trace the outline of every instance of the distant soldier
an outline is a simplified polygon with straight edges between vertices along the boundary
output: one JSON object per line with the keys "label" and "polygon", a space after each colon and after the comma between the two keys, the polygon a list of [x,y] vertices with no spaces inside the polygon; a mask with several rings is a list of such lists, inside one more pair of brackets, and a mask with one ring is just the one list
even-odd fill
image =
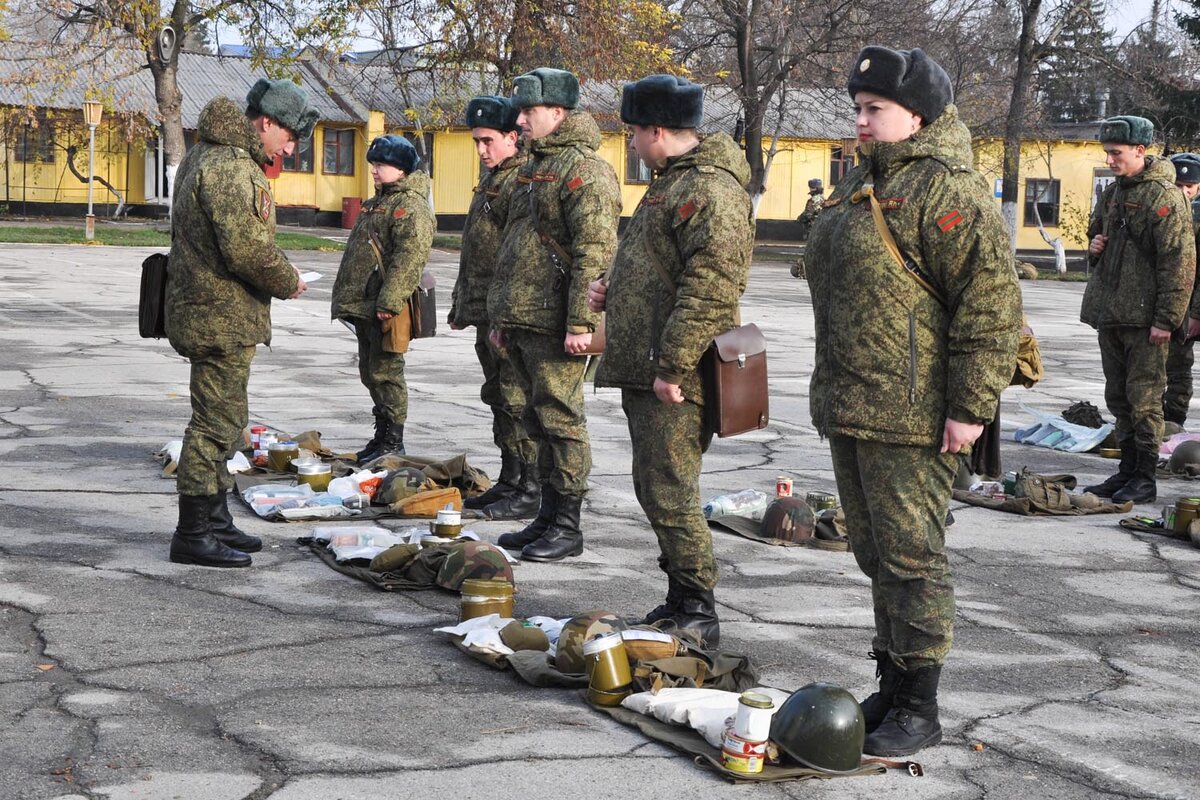
{"label": "distant soldier", "polygon": [[823,208],[824,200],[823,193],[824,189],[822,180],[818,178],[808,180],[809,197],[804,210],[797,218],[801,226],[801,240],[806,240],[813,224]]}
{"label": "distant soldier", "polygon": [[364,463],[387,453],[404,453],[404,429],[408,413],[408,392],[405,374],[405,342],[398,342],[388,334],[393,325],[412,325],[412,320],[403,320],[409,298],[417,288],[429,256],[436,224],[428,199],[430,181],[428,175],[418,168],[422,162],[413,145],[400,135],[384,135],[373,140],[366,154],[376,194],[364,203],[341,260],[332,293],[331,317],[353,323],[358,344],[358,363],[360,379],[373,401],[374,436],[355,456]]}
{"label": "distant soldier", "polygon": [[249,91],[244,112],[228,97],[218,97],[206,105],[199,118],[198,144],[188,151],[177,173],[172,212],[173,232],[166,303],[166,330],[172,347],[191,362],[190,384],[192,415],[184,435],[177,475],[180,517],[169,548],[172,562],[219,567],[249,567],[252,553],[261,550],[261,540],[235,528],[226,500],[233,481],[225,464],[238,448],[249,420],[247,390],[250,367],[258,343],[271,343],[270,298],[296,298],[308,287],[275,243],[275,203],[262,167],[278,156],[293,153],[297,140],[310,136],[318,116],[292,81],[260,79]]}
{"label": "distant soldier", "polygon": [[703,115],[703,87],[668,75],[654,75],[624,86],[620,119],[630,126],[632,146],[655,176],[630,221],[607,280],[592,283],[588,299],[593,310],[606,312],[607,343],[596,385],[620,387],[633,449],[634,491],[659,541],[659,564],[669,577],[666,601],[647,615],[646,624],[665,619],[699,631],[710,648],[719,644],[719,622],[713,593],[718,578],[710,531],[702,513],[699,481],[702,455],[713,435],[704,429],[704,395],[698,367],[702,355],[715,336],[736,325],[738,305],[747,281],[753,244],[750,199],[744,187],[751,176],[743,152],[728,134],[698,135]]}
{"label": "distant soldier", "polygon": [[1185,322],[1195,278],[1196,244],[1187,200],[1174,184],[1176,169],[1167,158],[1145,155],[1154,135],[1151,121],[1137,116],[1116,116],[1101,123],[1100,138],[1116,180],[1105,189],[1093,213],[1088,231],[1093,269],[1082,303],[1080,319],[1098,330],[1107,406],[1116,419],[1116,439],[1122,453],[1118,473],[1084,490],[1119,502],[1147,503],[1156,499],[1156,466],[1164,427],[1162,398],[1166,384],[1167,345],[1173,332]]}
{"label": "distant soldier", "polygon": [[591,115],[579,110],[579,83],[573,74],[559,69],[541,68],[515,78],[512,102],[519,109],[518,122],[529,142],[530,160],[519,170],[517,194],[510,208],[487,304],[494,346],[506,350],[526,394],[525,425],[538,446],[538,468],[542,493],[538,517],[525,529],[499,537],[500,546],[520,550],[522,559],[553,562],[583,552],[580,512],[592,463],[583,404],[584,353],[590,345],[600,317],[587,307],[587,286],[609,266],[616,246],[621,194],[614,170],[598,153],[602,133]]}
{"label": "distant soldier", "polygon": [[[1200,334],[1200,279],[1193,288],[1185,340],[1180,343],[1178,336],[1173,337],[1169,345],[1166,366],[1167,387],[1163,397],[1164,415],[1168,436],[1182,431],[1187,418],[1193,391],[1194,337]],[[1188,203],[1189,211],[1200,190],[1200,155],[1192,153],[1172,155],[1171,160],[1176,169],[1175,185],[1181,189]],[[1200,223],[1196,222],[1193,212],[1193,228],[1196,237],[1197,249],[1200,250]]]}
{"label": "distant soldier", "polygon": [[471,99],[466,108],[466,119],[485,173],[476,188],[463,230],[459,270],[449,314],[449,326],[456,331],[472,325],[476,327],[475,350],[485,378],[479,396],[492,411],[494,440],[501,453],[501,467],[498,482],[481,495],[463,501],[464,508],[479,510],[483,516],[492,519],[515,519],[532,517],[540,507],[540,487],[537,474],[537,448],[523,425],[525,394],[509,360],[488,342],[487,296],[511,203],[517,196],[517,172],[528,158],[519,148],[519,129],[516,123],[517,111],[507,97],[484,96]]}

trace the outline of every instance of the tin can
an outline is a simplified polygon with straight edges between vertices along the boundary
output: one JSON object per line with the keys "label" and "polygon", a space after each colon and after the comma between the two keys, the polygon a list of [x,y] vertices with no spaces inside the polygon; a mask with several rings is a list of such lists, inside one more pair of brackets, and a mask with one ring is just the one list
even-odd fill
{"label": "tin can", "polygon": [[624,692],[628,694],[633,681],[628,658],[620,632],[610,632],[584,642],[583,651],[585,670],[589,677],[589,687],[603,692]]}
{"label": "tin can", "polygon": [[837,507],[837,496],[831,493],[820,491],[811,491],[806,494],[805,501],[815,515],[824,510],[833,509]]}
{"label": "tin can", "polygon": [[1173,525],[1173,530],[1178,534],[1187,535],[1190,524],[1195,519],[1200,511],[1200,498],[1181,498],[1176,501]]}
{"label": "tin can", "polygon": [[741,694],[733,727],[733,734],[741,739],[753,742],[765,742],[769,737],[774,703],[770,696],[759,692],[748,691]]}
{"label": "tin can", "polygon": [[250,441],[252,450],[257,452],[261,447],[260,441],[261,435],[267,431],[266,426],[252,426],[250,429]]}
{"label": "tin can", "polygon": [[748,774],[761,773],[766,757],[767,744],[766,740],[758,742],[749,741],[736,735],[731,730],[727,730],[723,741],[722,752],[722,760],[725,767],[731,771]]}
{"label": "tin can", "polygon": [[292,441],[277,442],[269,443],[267,450],[268,460],[268,468],[276,472],[288,472],[290,462],[299,455],[299,448],[296,442]]}
{"label": "tin can", "polygon": [[776,497],[780,498],[793,496],[793,483],[792,479],[786,476],[778,476],[776,479]]}
{"label": "tin can", "polygon": [[632,692],[631,688],[626,688],[622,690],[612,691],[599,690],[589,685],[587,692],[587,698],[589,702],[596,706],[609,707],[615,707],[620,705],[624,698],[629,696]]}
{"label": "tin can", "polygon": [[316,492],[323,492],[327,490],[331,479],[331,465],[319,462],[303,464],[297,468],[297,482],[309,485]]}
{"label": "tin can", "polygon": [[268,448],[270,444],[277,441],[277,434],[269,431],[262,431],[259,435],[258,443],[255,447],[253,456],[266,458],[268,454]]}
{"label": "tin can", "polygon": [[513,618],[513,584],[503,580],[479,579],[467,579],[461,584],[460,622],[494,613],[504,618]]}

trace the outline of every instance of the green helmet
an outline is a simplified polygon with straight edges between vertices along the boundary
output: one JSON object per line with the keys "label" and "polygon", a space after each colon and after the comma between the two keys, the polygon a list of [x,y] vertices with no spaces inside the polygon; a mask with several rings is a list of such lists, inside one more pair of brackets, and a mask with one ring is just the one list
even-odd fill
{"label": "green helmet", "polygon": [[849,772],[860,767],[865,736],[865,723],[861,708],[853,696],[846,690],[826,683],[812,683],[797,690],[783,703],[772,719],[769,738],[778,744],[791,758],[804,765],[823,772]]}
{"label": "green helmet", "polygon": [[1188,440],[1179,443],[1172,452],[1169,461],[1169,470],[1174,473],[1184,473],[1186,465],[1200,465],[1200,440]]}
{"label": "green helmet", "polygon": [[583,642],[605,633],[625,630],[627,626],[617,615],[610,611],[597,609],[586,612],[573,618],[564,625],[558,637],[555,658],[555,664],[558,671],[567,674],[583,674],[585,670],[585,661],[583,655]]}
{"label": "green helmet", "polygon": [[439,567],[434,581],[437,586],[459,592],[462,582],[472,578],[505,580],[514,584],[513,572],[504,553],[497,547],[489,543],[478,541],[463,541],[449,544],[449,553]]}

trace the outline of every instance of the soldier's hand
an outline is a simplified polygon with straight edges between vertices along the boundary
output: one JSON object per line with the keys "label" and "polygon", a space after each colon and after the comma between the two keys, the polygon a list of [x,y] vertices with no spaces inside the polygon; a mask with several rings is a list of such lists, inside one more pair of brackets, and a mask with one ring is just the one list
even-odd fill
{"label": "soldier's hand", "polygon": [[[1155,326],[1150,328],[1149,339],[1149,343],[1156,346],[1166,345],[1170,340],[1172,331]],[[1189,331],[1192,323],[1189,320]]]}
{"label": "soldier's hand", "polygon": [[577,355],[582,353],[590,346],[592,338],[592,333],[574,334],[567,333],[564,342],[564,349],[566,353],[573,355]]}
{"label": "soldier's hand", "polygon": [[1200,336],[1200,320],[1190,317],[1189,316],[1187,330],[1187,338],[1190,339]]}
{"label": "soldier's hand", "polygon": [[656,396],[663,404],[667,405],[676,404],[684,402],[685,398],[679,385],[669,383],[661,378],[656,378],[653,386],[653,390]]}
{"label": "soldier's hand", "polygon": [[288,299],[296,299],[307,290],[307,285],[305,281],[298,277],[297,287],[295,291]]}
{"label": "soldier's hand", "polygon": [[957,454],[966,446],[970,445],[978,439],[984,428],[983,424],[977,423],[967,423],[947,418],[944,425],[943,443],[940,452],[945,453]]}
{"label": "soldier's hand", "polygon": [[507,340],[503,331],[499,329],[493,329],[489,331],[488,339],[492,346],[498,351],[504,351],[507,347]]}
{"label": "soldier's hand", "polygon": [[385,321],[395,316],[393,313],[386,311],[378,310],[376,314],[377,319],[381,321]]}
{"label": "soldier's hand", "polygon": [[465,329],[466,326],[460,325],[452,321],[448,321],[448,325],[450,329],[456,331]]}
{"label": "soldier's hand", "polygon": [[1089,253],[1094,256],[1100,256],[1105,249],[1108,237],[1102,234],[1097,234],[1091,241],[1089,245]]}
{"label": "soldier's hand", "polygon": [[606,305],[607,283],[602,279],[597,279],[589,284],[587,296],[587,303],[590,310],[597,313],[605,311]]}

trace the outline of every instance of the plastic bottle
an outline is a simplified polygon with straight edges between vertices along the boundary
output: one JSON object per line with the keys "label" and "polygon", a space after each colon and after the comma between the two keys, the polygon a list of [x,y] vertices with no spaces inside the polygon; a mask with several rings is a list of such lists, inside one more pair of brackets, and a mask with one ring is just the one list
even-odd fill
{"label": "plastic bottle", "polygon": [[753,519],[761,519],[772,498],[764,492],[752,489],[747,489],[733,494],[714,497],[703,506],[703,513],[707,519],[732,515],[747,517]]}

